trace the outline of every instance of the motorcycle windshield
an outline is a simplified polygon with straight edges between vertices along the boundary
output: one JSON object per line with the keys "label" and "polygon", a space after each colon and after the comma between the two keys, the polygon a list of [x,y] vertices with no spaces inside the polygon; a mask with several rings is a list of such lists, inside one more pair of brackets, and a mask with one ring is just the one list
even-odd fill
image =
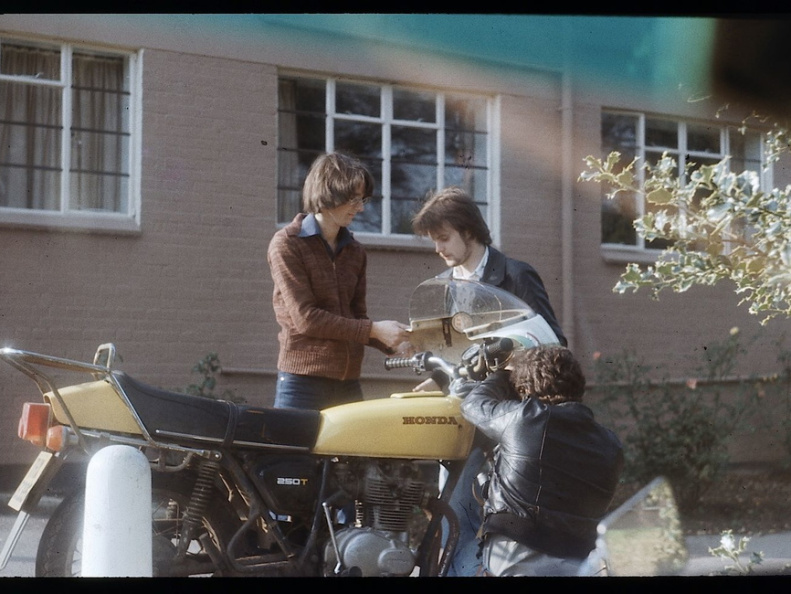
{"label": "motorcycle windshield", "polygon": [[526,347],[558,343],[557,338],[545,320],[528,305],[513,294],[492,285],[476,281],[455,279],[443,277],[430,279],[420,284],[415,290],[410,301],[409,313],[411,326],[411,343],[419,350],[427,350],[437,353],[458,354],[473,342],[481,338],[498,337],[510,337]]}

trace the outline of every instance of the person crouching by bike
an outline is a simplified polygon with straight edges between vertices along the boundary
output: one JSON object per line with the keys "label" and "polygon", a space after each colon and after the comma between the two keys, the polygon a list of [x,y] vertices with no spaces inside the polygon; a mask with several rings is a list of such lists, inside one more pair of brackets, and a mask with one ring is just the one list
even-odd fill
{"label": "person crouching by bike", "polygon": [[621,442],[614,432],[595,422],[592,410],[581,402],[585,391],[585,379],[578,362],[566,347],[542,346],[515,353],[507,369],[497,371],[470,389],[462,404],[462,415],[497,444],[494,450],[493,467],[484,490],[482,537],[483,576],[574,576],[595,545],[597,525],[605,514],[612,500],[624,462]]}

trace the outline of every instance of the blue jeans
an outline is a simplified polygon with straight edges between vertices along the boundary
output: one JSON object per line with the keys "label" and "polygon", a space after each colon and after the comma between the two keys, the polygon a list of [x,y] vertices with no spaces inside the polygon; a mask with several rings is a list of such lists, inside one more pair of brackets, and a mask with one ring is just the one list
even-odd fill
{"label": "blue jeans", "polygon": [[[482,564],[482,560],[478,555],[480,551],[480,541],[478,537],[478,532],[482,522],[482,511],[481,506],[473,495],[472,488],[477,476],[483,468],[486,458],[483,450],[479,447],[474,447],[470,453],[449,501],[450,506],[457,516],[459,523],[459,539],[447,573],[447,577],[471,577],[476,575]],[[443,542],[447,537],[448,531],[446,522]]]}
{"label": "blue jeans", "polygon": [[278,372],[274,406],[278,408],[292,408],[320,410],[334,406],[363,400],[362,390],[359,380],[338,380],[320,377],[300,375],[282,372]]}
{"label": "blue jeans", "polygon": [[579,559],[553,557],[539,552],[499,534],[487,534],[483,550],[483,562],[487,575],[498,577],[528,576],[539,577],[578,576],[584,561]]}

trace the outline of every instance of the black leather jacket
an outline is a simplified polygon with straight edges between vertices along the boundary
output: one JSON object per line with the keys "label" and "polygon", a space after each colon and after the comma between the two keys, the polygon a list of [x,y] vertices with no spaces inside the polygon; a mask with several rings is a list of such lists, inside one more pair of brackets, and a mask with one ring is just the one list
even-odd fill
{"label": "black leather jacket", "polygon": [[546,554],[568,558],[584,558],[595,545],[597,524],[606,512],[614,494],[623,465],[622,443],[613,432],[595,422],[592,410],[578,401],[549,406],[534,398],[520,399],[509,381],[509,371],[498,371],[473,387],[462,403],[462,415],[497,444],[494,453],[494,469],[488,485],[484,507],[484,533],[499,533]]}

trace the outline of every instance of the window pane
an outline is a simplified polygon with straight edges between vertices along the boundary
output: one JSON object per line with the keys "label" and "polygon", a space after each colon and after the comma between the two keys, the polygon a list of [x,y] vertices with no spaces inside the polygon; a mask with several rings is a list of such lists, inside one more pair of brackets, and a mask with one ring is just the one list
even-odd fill
{"label": "window pane", "polygon": [[342,82],[338,82],[336,86],[336,112],[342,114],[351,114],[375,117],[379,117],[381,112],[381,92],[378,86],[354,84]]}
{"label": "window pane", "polygon": [[718,127],[695,124],[689,124],[687,127],[687,149],[691,151],[698,151],[718,154],[721,153],[720,130]]}
{"label": "window pane", "polygon": [[426,165],[402,163],[393,163],[392,168],[391,212],[393,233],[412,234],[411,218],[416,213],[420,203],[429,191],[436,187],[437,169],[435,165]]}
{"label": "window pane", "polygon": [[605,156],[615,150],[619,151],[623,156],[625,163],[629,164],[636,154],[637,140],[637,131],[638,117],[631,115],[604,113],[602,115],[602,146]]}
{"label": "window pane", "polygon": [[637,236],[632,222],[637,218],[636,207],[636,197],[631,194],[619,193],[612,199],[604,199],[602,205],[601,221],[602,243],[630,245],[637,245]]}
{"label": "window pane", "polygon": [[279,130],[282,148],[312,150],[318,152],[324,152],[326,148],[325,116],[304,115],[282,114],[279,120]]}
{"label": "window pane", "polygon": [[377,155],[372,157],[358,156],[361,161],[373,176],[374,180],[374,188],[373,195],[370,202],[364,206],[364,210],[357,215],[349,228],[353,231],[376,233],[382,233],[382,159]]}
{"label": "window pane", "polygon": [[487,104],[485,98],[460,96],[451,94],[446,96],[445,103],[445,127],[453,130],[476,131],[485,132],[487,129],[487,112],[486,108]]}
{"label": "window pane", "polygon": [[115,212],[128,212],[128,176],[99,174],[88,171],[73,171],[70,176],[71,188],[71,208],[75,210],[85,210]]}
{"label": "window pane", "polygon": [[445,166],[444,187],[453,185],[460,186],[466,190],[477,202],[484,204],[488,201],[487,194],[488,170],[466,167],[451,167]]}
{"label": "window pane", "polygon": [[446,165],[475,166],[485,167],[487,162],[487,133],[478,133],[455,131],[447,130],[445,136],[445,161]]}
{"label": "window pane", "polygon": [[1,167],[0,172],[0,207],[47,210],[59,210],[60,183],[60,171],[38,168]]}
{"label": "window pane", "polygon": [[395,89],[393,93],[393,116],[395,119],[425,122],[436,122],[436,95],[433,93],[429,93],[399,89]]}
{"label": "window pane", "polygon": [[9,75],[28,76],[49,80],[60,80],[60,51],[56,49],[45,48],[14,41],[16,42],[0,42],[0,73]]}
{"label": "window pane", "polygon": [[376,196],[365,206],[363,211],[356,215],[352,223],[349,227],[353,232],[382,233],[382,205],[381,196]]}
{"label": "window pane", "polygon": [[325,85],[324,81],[305,79],[280,79],[278,88],[279,106],[278,120],[279,148],[296,149],[307,149],[323,152],[326,146],[325,123]]}
{"label": "window pane", "polygon": [[647,118],[645,125],[645,142],[646,146],[655,147],[663,147],[676,150],[678,147],[678,124],[674,121],[654,119]]}
{"label": "window pane", "polygon": [[72,99],[73,115],[71,167],[71,208],[77,209],[102,210],[113,212],[125,212],[128,205],[126,188],[129,178],[129,130],[124,125],[129,122],[126,115],[129,111],[129,95],[124,88],[125,80],[124,58],[75,53],[73,67]]}
{"label": "window pane", "polygon": [[59,209],[61,157],[61,94],[59,89],[34,85],[1,81],[0,86],[0,206],[35,209]]}
{"label": "window pane", "polygon": [[[602,243],[609,243],[629,245],[636,245],[637,238],[633,223],[637,215],[637,195],[619,193],[616,198],[610,199],[604,194],[612,189],[602,186],[601,226]],[[615,170],[619,171],[633,161],[637,153],[637,128],[639,121],[635,115],[602,113],[602,145],[605,158],[611,151],[617,151],[621,153],[621,159]]]}
{"label": "window pane", "polygon": [[301,193],[303,184],[310,166],[317,157],[325,151],[318,152],[310,151],[289,151],[282,149],[278,151],[278,223],[290,222],[302,208],[302,200]]}
{"label": "window pane", "polygon": [[325,90],[325,82],[321,80],[297,78],[282,78],[279,82],[279,97],[281,110],[317,113],[324,114],[326,109]]}
{"label": "window pane", "polygon": [[743,134],[737,130],[730,130],[730,138],[731,170],[736,173],[740,173],[746,170],[758,172],[761,171],[762,152],[761,138],[760,134],[752,131],[747,131]]}
{"label": "window pane", "polygon": [[335,150],[349,153],[359,158],[369,158],[373,157],[381,159],[382,135],[381,124],[350,121],[346,120],[336,120],[335,125]]}
{"label": "window pane", "polygon": [[413,128],[393,125],[391,132],[391,155],[394,160],[436,164],[437,158],[437,146],[436,131],[431,129]]}

